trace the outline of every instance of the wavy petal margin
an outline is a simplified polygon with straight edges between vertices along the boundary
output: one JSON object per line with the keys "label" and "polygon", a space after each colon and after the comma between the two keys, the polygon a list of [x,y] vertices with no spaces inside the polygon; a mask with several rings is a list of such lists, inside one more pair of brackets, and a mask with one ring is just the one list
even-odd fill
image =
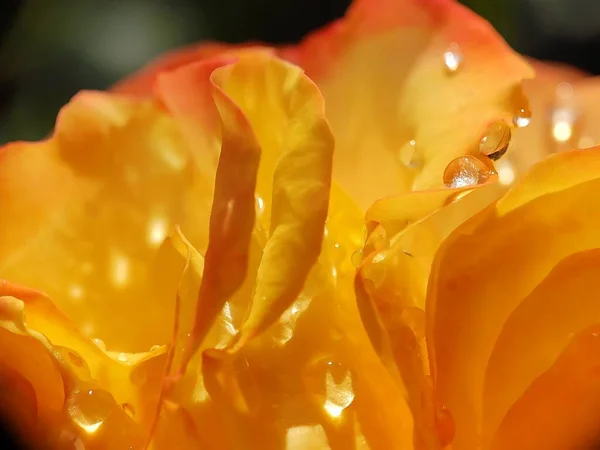
{"label": "wavy petal margin", "polygon": [[[521,81],[534,75],[526,62],[513,52],[488,23],[457,2],[450,0],[355,0],[344,18],[309,36],[297,47],[282,49],[283,56],[304,68],[321,89],[327,105],[327,115],[338,144],[334,161],[334,177],[365,209],[376,199],[414,189],[438,187],[442,185],[441,173],[451,159],[475,151],[485,127],[493,120],[504,119],[509,122],[522,109],[527,110],[527,103],[521,91]],[[444,53],[452,49],[453,43],[462,60],[459,69],[449,73],[444,63]],[[410,150],[409,167],[402,163],[406,150]]]}
{"label": "wavy petal margin", "polygon": [[[511,315],[519,313],[520,306],[561,260],[577,252],[600,247],[600,241],[597,230],[600,225],[600,211],[594,195],[600,185],[600,147],[591,149],[561,153],[548,158],[537,165],[500,200],[457,228],[441,246],[433,264],[426,310],[428,315],[428,345],[433,366],[432,370],[437,399],[449,408],[457,424],[456,447],[469,449],[482,438],[482,419],[487,414],[482,402],[487,368],[495,345],[502,345],[498,340],[503,328],[509,326]],[[505,403],[488,390],[485,401],[497,410],[489,412],[491,432],[499,419],[497,406]],[[533,373],[519,372],[516,365],[513,377],[522,377],[518,383],[525,388]],[[571,313],[566,310],[552,320],[564,322]],[[487,373],[490,384],[499,374]],[[507,349],[498,346],[495,358]],[[511,364],[507,363],[502,370],[511,370]]]}

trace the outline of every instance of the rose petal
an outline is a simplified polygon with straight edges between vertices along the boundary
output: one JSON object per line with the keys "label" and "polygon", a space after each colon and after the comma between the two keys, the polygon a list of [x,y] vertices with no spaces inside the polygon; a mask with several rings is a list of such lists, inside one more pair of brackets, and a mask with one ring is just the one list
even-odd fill
{"label": "rose petal", "polygon": [[198,248],[206,245],[206,217],[210,197],[209,179],[201,175],[176,123],[159,106],[149,101],[138,102],[103,93],[85,92],[76,96],[61,112],[53,138],[43,142],[11,144],[0,150],[0,195],[3,200],[3,217],[9,218],[0,222],[0,272],[3,277],[24,285],[33,286],[47,292],[59,308],[67,313],[86,335],[104,340],[109,348],[121,351],[144,351],[153,345],[169,342],[172,305],[163,299],[174,297],[181,268],[161,254],[160,247],[171,226],[178,222]]}
{"label": "rose petal", "polygon": [[215,320],[228,298],[234,294],[243,283],[247,273],[251,238],[256,214],[254,193],[261,151],[261,147],[249,122],[244,113],[222,86],[221,71],[230,69],[227,67],[214,72],[211,78],[213,83],[213,98],[221,118],[223,131],[222,144],[216,176],[214,197],[210,221],[209,243],[205,257],[205,265],[198,300],[194,325],[188,342],[180,369],[180,373],[184,373],[187,365],[201,345]]}
{"label": "rose petal", "polygon": [[[155,356],[136,355],[137,363],[125,364],[112,359],[94,344],[77,333],[76,329],[54,308],[49,299],[39,292],[17,287],[4,282],[0,284],[1,335],[3,374],[11,371],[30,384],[36,397],[38,410],[36,425],[42,434],[36,437],[36,429],[29,430],[40,445],[47,446],[51,442],[57,445],[65,445],[66,432],[85,445],[103,445],[109,442],[136,446],[141,444],[144,421],[144,412],[140,399],[152,394],[158,386],[145,383],[136,384],[128,377],[131,370],[143,371],[141,364]],[[121,405],[138,414],[134,422]],[[18,386],[10,384],[18,378],[12,377],[7,381],[14,390]]]}
{"label": "rose petal", "polygon": [[[221,86],[233,95],[257,133],[264,155],[261,163],[259,191],[271,206],[269,239],[266,244],[257,276],[255,291],[250,312],[239,333],[238,348],[278,319],[300,292],[310,269],[316,261],[321,249],[329,198],[333,141],[324,113],[322,99],[316,86],[295,67],[273,59],[261,61],[257,59],[242,60],[220,79]],[[270,99],[259,110],[252,102],[256,97]],[[256,90],[240,92],[241,86],[257,86]],[[272,179],[272,188],[266,183]],[[272,117],[267,124],[265,117]],[[270,127],[268,136],[265,130]]]}
{"label": "rose petal", "polygon": [[118,82],[112,89],[115,92],[140,97],[152,97],[157,80],[161,74],[187,65],[193,63],[232,53],[239,49],[255,46],[250,43],[238,45],[217,43],[215,42],[205,42],[176,50],[158,58],[144,67],[137,73]]}
{"label": "rose petal", "polygon": [[443,243],[433,263],[426,309],[428,313],[428,341],[438,400],[449,408],[457,423],[456,448],[471,447],[477,443],[480,430],[484,371],[502,326],[521,301],[547,274],[558,261],[575,252],[600,246],[597,227],[600,223],[600,210],[594,199],[600,183],[600,148],[559,154],[545,160],[536,166],[494,206],[490,206],[462,225]]}
{"label": "rose petal", "polygon": [[503,421],[490,448],[494,450],[509,449],[521,450],[535,448],[542,448],[552,450],[564,450],[576,448],[595,448],[600,437],[598,431],[598,416],[600,412],[600,361],[598,357],[600,353],[600,325],[596,324],[573,336],[570,342],[553,365],[533,382],[522,396],[510,409]]}
{"label": "rose petal", "polygon": [[[520,91],[521,79],[532,77],[532,71],[502,40],[486,22],[456,2],[445,0],[355,0],[343,19],[310,36],[297,48],[292,47],[281,50],[284,56],[307,70],[307,74],[314,79],[325,97],[327,112],[336,140],[337,149],[334,160],[334,177],[365,209],[375,199],[417,188],[441,186],[443,170],[451,159],[476,149],[482,133],[489,122],[500,117],[510,121],[520,108],[527,107]],[[464,61],[456,73],[448,74],[444,65],[444,53],[453,42],[459,45]],[[414,163],[423,166],[415,170],[399,162],[399,153],[411,140],[415,140]]]}
{"label": "rose petal", "polygon": [[[561,261],[531,293],[527,295],[505,323],[496,342],[487,367],[484,389],[484,444],[488,445],[502,419],[512,405],[523,395],[530,384],[552,366],[568,344],[573,335],[595,324],[600,316],[600,307],[595,290],[591,288],[597,281],[598,268],[600,267],[600,248],[572,255]],[[552,413],[560,416],[560,411]]]}

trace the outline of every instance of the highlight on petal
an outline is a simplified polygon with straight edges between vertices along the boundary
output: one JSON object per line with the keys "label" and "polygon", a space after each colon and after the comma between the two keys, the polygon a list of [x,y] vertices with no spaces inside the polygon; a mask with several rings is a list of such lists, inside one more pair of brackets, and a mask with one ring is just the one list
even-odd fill
{"label": "highlight on petal", "polygon": [[[297,47],[290,47],[280,50],[284,57],[303,67],[320,88],[327,104],[327,116],[331,124],[337,147],[334,159],[334,177],[366,209],[375,199],[416,189],[438,187],[442,185],[441,175],[445,167],[453,158],[476,151],[482,133],[487,125],[501,118],[509,123],[521,109],[528,110],[520,88],[521,79],[532,77],[533,73],[526,63],[510,49],[486,22],[456,2],[448,0],[356,0],[343,19],[309,36]],[[449,70],[445,63],[448,51],[457,63],[455,70]]]}
{"label": "highlight on petal", "polygon": [[427,335],[437,400],[448,408],[456,422],[456,446],[471,447],[477,443],[481,433],[485,371],[503,326],[523,301],[550,272],[558,262],[574,253],[600,247],[600,240],[596,231],[600,223],[600,210],[595,199],[595,193],[600,186],[600,148],[560,153],[541,162],[496,204],[487,208],[457,228],[441,246],[433,263],[426,308],[428,325]]}
{"label": "highlight on petal", "polygon": [[193,155],[177,124],[161,106],[152,101],[138,101],[100,92],[84,92],[77,95],[60,113],[53,137],[39,143],[13,143],[0,150],[0,193],[3,216],[11,219],[0,221],[0,274],[11,281],[44,290],[87,337],[102,339],[110,349],[128,352],[145,351],[153,345],[168,342],[171,331],[168,318],[173,314],[170,303],[162,300],[174,298],[182,263],[176,264],[161,252],[161,245],[171,226],[179,222],[194,245],[204,249],[207,239],[207,216],[212,189],[210,177],[201,172]]}

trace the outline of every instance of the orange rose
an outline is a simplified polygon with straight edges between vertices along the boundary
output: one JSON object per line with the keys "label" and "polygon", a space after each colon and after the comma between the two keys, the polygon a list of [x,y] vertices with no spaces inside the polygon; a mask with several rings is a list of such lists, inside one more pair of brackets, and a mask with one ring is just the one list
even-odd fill
{"label": "orange rose", "polygon": [[[294,47],[204,45],[167,56],[107,93],[83,91],[61,111],[53,137],[40,143],[13,143],[0,150],[0,278],[0,342],[1,411],[40,448],[131,449],[462,449],[576,449],[593,441],[600,394],[597,353],[600,341],[594,294],[596,217],[600,221],[593,190],[600,179],[600,155],[596,149],[560,153],[523,172],[551,150],[531,128],[510,129],[509,122],[523,127],[531,118],[519,85],[533,72],[480,18],[450,0],[356,0],[346,17]],[[520,177],[508,192],[500,163]],[[506,152],[512,134],[528,146]]]}

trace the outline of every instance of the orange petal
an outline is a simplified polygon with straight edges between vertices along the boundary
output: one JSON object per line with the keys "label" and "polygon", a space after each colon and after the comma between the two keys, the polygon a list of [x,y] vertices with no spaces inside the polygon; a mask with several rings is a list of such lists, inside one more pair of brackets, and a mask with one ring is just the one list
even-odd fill
{"label": "orange petal", "polygon": [[[79,441],[78,445],[103,446],[109,443],[137,447],[142,441],[143,411],[136,395],[147,396],[158,386],[136,385],[128,376],[131,369],[140,369],[140,362],[148,359],[148,355],[137,355],[138,363],[124,364],[112,359],[94,344],[77,333],[72,325],[54,308],[49,299],[40,293],[4,283],[0,285],[1,336],[2,353],[1,365],[3,374],[10,372],[19,376],[9,378],[8,383],[20,380],[29,384],[32,388],[37,400],[36,427],[42,434],[36,436],[36,428],[27,431],[44,447],[57,445],[62,448],[70,442]],[[129,416],[127,410],[132,413],[137,410],[139,414],[134,422]],[[123,401],[123,391],[127,400]],[[46,336],[52,336],[51,342]]]}
{"label": "orange petal", "polygon": [[484,372],[496,341],[507,318],[560,260],[575,252],[600,246],[597,228],[600,224],[600,210],[594,199],[600,184],[600,148],[558,154],[541,162],[495,205],[487,208],[473,218],[457,228],[441,246],[433,263],[427,302],[428,324],[428,340],[438,400],[449,408],[457,423],[456,448],[470,448],[478,443],[481,423]]}
{"label": "orange petal", "polygon": [[102,339],[110,349],[121,351],[145,351],[153,345],[170,341],[172,312],[171,301],[174,297],[181,268],[160,252],[160,247],[170,227],[178,222],[196,246],[202,248],[206,245],[207,233],[206,219],[211,194],[210,179],[201,174],[176,122],[161,107],[150,101],[132,101],[106,93],[85,92],[78,95],[61,111],[54,135],[45,142],[9,144],[0,153],[0,195],[3,200],[3,216],[11,219],[0,221],[0,271],[6,279],[46,291],[61,310],[67,313],[85,335]]}
{"label": "orange petal", "polygon": [[199,294],[194,326],[186,348],[180,372],[185,372],[186,366],[199,348],[215,320],[228,298],[234,294],[243,283],[247,272],[251,239],[255,217],[255,199],[254,194],[261,151],[260,145],[248,120],[241,109],[223,88],[220,78],[220,70],[213,72],[213,97],[221,118],[223,131],[222,143],[215,183],[215,190],[210,222],[209,242],[205,257],[205,265]]}
{"label": "orange petal", "polygon": [[[228,80],[220,79],[221,85],[233,94],[237,93],[242,108],[255,128],[261,131],[256,133],[265,140],[259,141],[264,150],[264,166],[260,168],[264,186],[267,180],[272,179],[272,199],[267,198],[271,208],[269,236],[258,271],[254,296],[249,314],[239,333],[238,348],[277,320],[301,291],[308,273],[320,254],[329,201],[333,140],[324,113],[324,105],[317,87],[295,67],[273,59],[260,61],[242,60],[233,68]],[[260,110],[251,105],[248,93],[242,98],[238,90],[243,86],[265,86],[269,91],[252,91],[252,97],[270,98],[270,104],[264,104]],[[266,118],[273,115],[272,125],[279,124],[281,129],[271,128],[269,137],[265,134]],[[283,83],[273,85],[264,83],[268,76]]]}
{"label": "orange petal", "polygon": [[[549,369],[568,344],[570,339],[574,334],[595,324],[600,316],[600,305],[597,300],[596,291],[590,287],[595,285],[600,264],[600,248],[570,255],[560,262],[540,284],[531,293],[527,295],[505,323],[495,345],[487,367],[484,389],[484,439],[489,443],[501,421],[513,403],[517,401],[535,379]],[[560,416],[561,411],[553,411],[554,415]]]}
{"label": "orange petal", "polygon": [[[444,167],[455,157],[476,150],[482,133],[489,122],[496,119],[511,120],[520,108],[527,108],[520,90],[521,79],[532,77],[532,71],[502,40],[486,22],[456,2],[448,0],[355,0],[345,18],[310,36],[297,48],[282,49],[283,55],[306,69],[322,91],[337,145],[334,161],[334,177],[365,209],[375,199],[417,188],[441,186]],[[444,64],[444,54],[455,42],[464,60],[456,72],[449,74]],[[414,153],[409,168],[400,161],[407,149]]]}
{"label": "orange petal", "polygon": [[218,56],[234,52],[237,49],[253,46],[249,43],[240,45],[224,44],[212,42],[206,42],[201,44],[192,45],[186,48],[176,50],[158,58],[144,67],[137,73],[118,82],[112,89],[114,92],[124,94],[140,97],[150,97],[153,95],[156,81],[162,73],[171,71],[192,63],[200,62]]}
{"label": "orange petal", "polygon": [[600,325],[596,324],[574,335],[567,346],[553,365],[533,382],[519,400],[513,405],[504,419],[491,445],[491,450],[544,448],[550,450],[564,450],[578,448],[595,448],[598,443],[598,418],[600,411]]}

